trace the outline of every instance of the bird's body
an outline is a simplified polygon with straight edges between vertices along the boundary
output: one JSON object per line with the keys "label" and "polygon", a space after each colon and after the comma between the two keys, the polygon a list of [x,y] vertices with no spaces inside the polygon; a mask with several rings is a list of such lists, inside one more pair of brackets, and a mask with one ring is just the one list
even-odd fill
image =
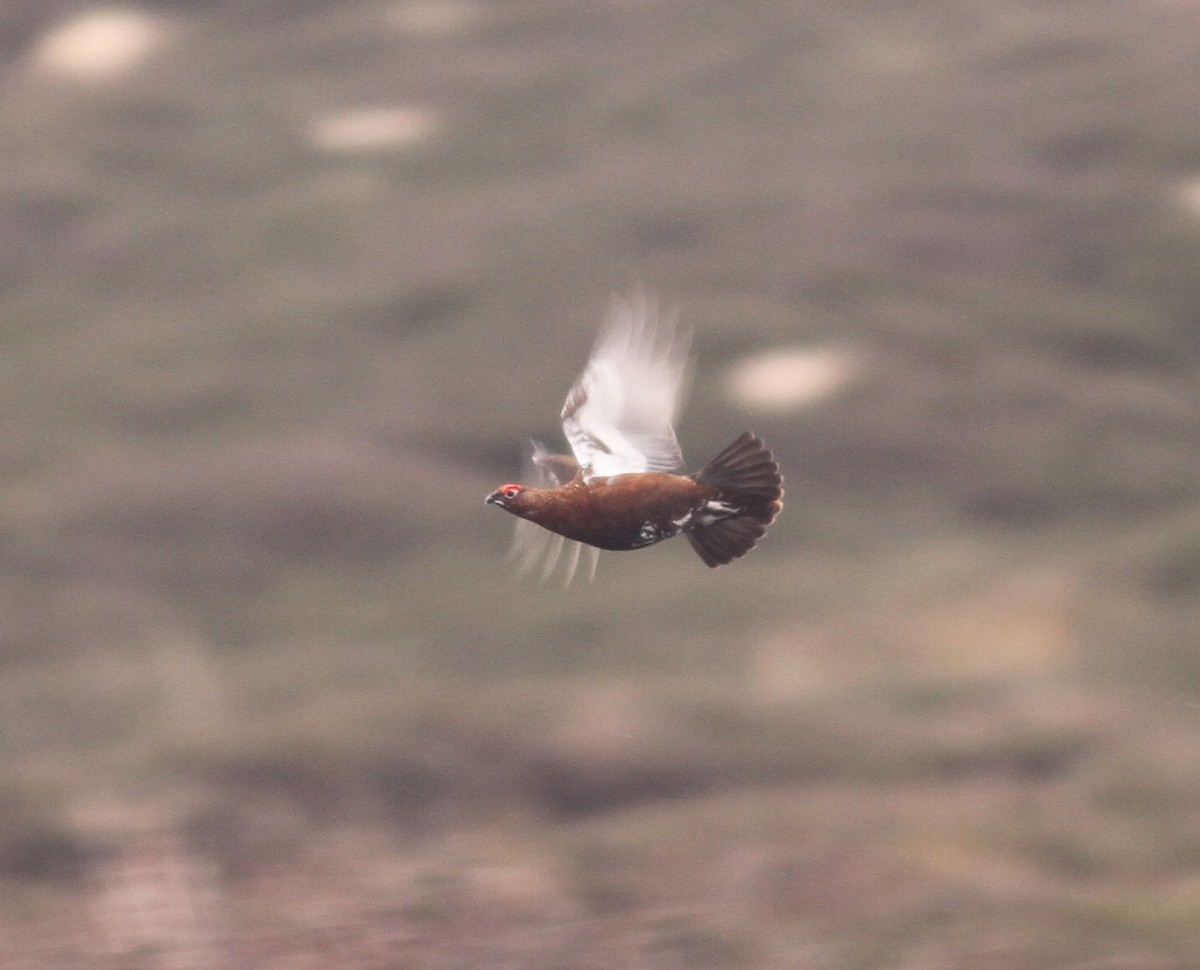
{"label": "bird's body", "polygon": [[[638,549],[683,533],[709,567],[728,563],[751,549],[781,509],[783,489],[777,463],[759,439],[745,432],[693,476],[676,473],[682,459],[672,426],[686,369],[686,340],[677,340],[671,321],[661,321],[645,299],[616,306],[583,375],[570,390],[562,414],[563,427],[575,457],[551,454],[534,442],[529,469],[537,485],[507,484],[485,499],[519,517],[514,549],[525,569],[545,555],[544,578],[553,570],[565,538],[590,548],[594,572],[596,549],[619,551]],[[581,549],[574,545],[567,569],[568,583],[576,568]]]}
{"label": "bird's body", "polygon": [[526,488],[524,502],[519,506],[527,520],[566,538],[606,550],[621,551],[637,549],[676,535],[694,516],[707,500],[717,498],[715,490],[702,486],[688,476],[659,473],[637,473],[586,480],[581,476],[562,486],[539,490]]}

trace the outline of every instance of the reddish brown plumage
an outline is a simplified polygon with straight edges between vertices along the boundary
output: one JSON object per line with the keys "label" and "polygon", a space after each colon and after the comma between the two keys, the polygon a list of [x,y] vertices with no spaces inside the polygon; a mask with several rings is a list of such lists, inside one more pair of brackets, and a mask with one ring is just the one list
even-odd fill
{"label": "reddish brown plumage", "polygon": [[564,486],[545,489],[523,489],[509,500],[493,494],[488,501],[559,535],[603,549],[618,551],[636,549],[677,533],[680,529],[674,522],[685,517],[715,491],[700,485],[691,477],[662,473],[639,473],[585,481],[580,475]]}
{"label": "reddish brown plumage", "polygon": [[641,548],[682,533],[709,567],[728,563],[752,549],[780,510],[783,491],[779,467],[760,439],[745,432],[694,475],[678,474],[684,463],[674,427],[688,368],[688,334],[677,331],[674,314],[660,315],[653,301],[638,292],[629,300],[615,302],[584,370],[569,391],[559,417],[573,457],[551,454],[538,442],[531,442],[525,473],[533,485],[509,484],[498,489],[485,500],[518,517],[512,549],[523,573],[543,560],[542,579],[552,574],[566,540],[570,540],[564,580],[569,583],[586,546],[593,575],[599,549],[619,551]]}
{"label": "reddish brown plumage", "polygon": [[637,473],[587,479],[579,475],[565,485],[549,488],[528,488],[509,484],[489,495],[486,501],[557,534],[604,550],[625,551],[650,545],[683,532],[709,567],[727,563],[751,550],[782,506],[782,480],[776,462],[759,439],[745,432],[695,475],[679,475],[659,472]]}

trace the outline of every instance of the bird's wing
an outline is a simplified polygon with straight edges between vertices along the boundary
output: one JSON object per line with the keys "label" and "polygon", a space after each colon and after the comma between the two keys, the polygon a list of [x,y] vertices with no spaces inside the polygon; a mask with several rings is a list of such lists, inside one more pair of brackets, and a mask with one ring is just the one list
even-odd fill
{"label": "bird's wing", "polygon": [[551,487],[565,485],[577,476],[579,469],[577,461],[571,456],[552,453],[539,442],[530,439],[530,452],[524,473],[537,479],[537,487]]}
{"label": "bird's wing", "polygon": [[[565,586],[570,584],[576,571],[584,546],[544,529],[525,519],[517,518],[509,558],[518,560],[518,574],[524,574],[541,563],[541,578],[543,582],[551,576],[559,561],[565,543],[569,548],[563,579]],[[574,475],[573,460],[566,456],[552,455],[540,442],[529,440],[521,480],[537,488],[551,488],[567,483]],[[600,550],[594,547],[587,546],[589,582],[594,578]]]}
{"label": "bird's wing", "polygon": [[600,552],[598,548],[565,538],[542,528],[527,520],[517,518],[510,558],[518,560],[518,574],[523,575],[541,563],[540,578],[544,582],[552,575],[559,561],[564,545],[568,546],[568,554],[563,573],[563,586],[569,586],[576,572],[582,554],[586,553],[588,581],[594,580]]}
{"label": "bird's wing", "polygon": [[673,426],[681,399],[688,363],[688,335],[677,332],[675,316],[659,314],[656,304],[640,293],[627,300],[615,299],[585,370],[569,392],[561,415],[564,432],[586,479],[637,472],[676,470],[684,464]]}

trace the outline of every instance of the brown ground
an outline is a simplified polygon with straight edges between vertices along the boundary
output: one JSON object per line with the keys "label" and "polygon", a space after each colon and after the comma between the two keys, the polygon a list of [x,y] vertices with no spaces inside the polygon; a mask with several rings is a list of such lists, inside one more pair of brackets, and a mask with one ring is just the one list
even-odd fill
{"label": "brown ground", "polygon": [[[160,0],[137,7],[145,55],[80,65],[60,31],[85,5],[38,0],[0,9],[0,960],[6,968],[693,968],[1182,970],[1200,965],[1200,410],[1196,395],[1200,238],[1200,8],[1184,2],[711,2]],[[787,474],[787,508],[759,551],[731,567],[709,572],[681,542],[603,558],[596,584],[565,590],[518,578],[503,560],[510,523],[481,499],[513,474],[522,435],[558,442],[555,417],[610,292],[640,283],[679,306],[696,332],[697,375],[679,437],[695,466],[748,426],[772,444]],[[853,364],[846,387],[800,410],[748,413],[724,392],[728,366],[753,353],[793,346],[835,351]]]}

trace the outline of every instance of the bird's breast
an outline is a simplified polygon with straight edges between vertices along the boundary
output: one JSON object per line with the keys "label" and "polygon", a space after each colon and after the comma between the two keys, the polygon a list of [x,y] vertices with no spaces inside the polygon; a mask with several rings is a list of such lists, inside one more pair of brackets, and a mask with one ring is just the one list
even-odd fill
{"label": "bird's breast", "polygon": [[631,550],[653,544],[678,534],[710,496],[710,489],[685,476],[656,473],[642,473],[574,481],[568,485],[546,491],[537,515],[530,517],[538,524],[566,537],[608,550]]}

